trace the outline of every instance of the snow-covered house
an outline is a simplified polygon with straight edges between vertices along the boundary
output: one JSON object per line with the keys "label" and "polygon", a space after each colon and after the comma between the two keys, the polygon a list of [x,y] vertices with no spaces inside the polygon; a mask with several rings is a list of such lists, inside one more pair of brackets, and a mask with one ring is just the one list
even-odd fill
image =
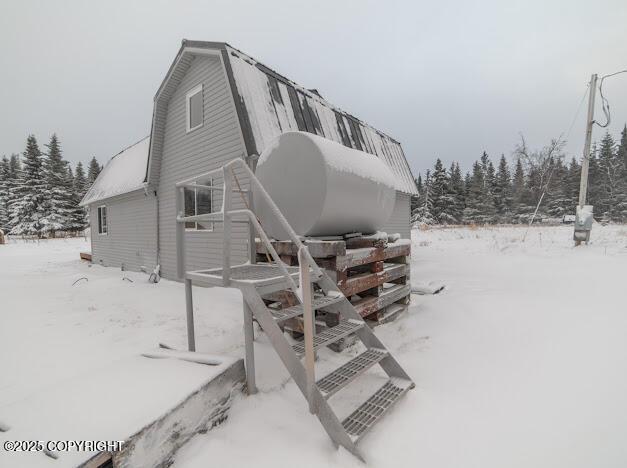
{"label": "snow-covered house", "polygon": [[[175,230],[175,183],[221,166],[233,158],[244,158],[251,162],[281,133],[293,130],[306,131],[378,156],[389,165],[396,178],[396,205],[386,230],[410,237],[410,195],[417,193],[414,180],[399,142],[329,103],[315,90],[309,90],[286,78],[226,43],[191,41],[185,40],[155,96],[150,138],[133,145],[112,158],[81,202],[90,209],[93,262],[136,270],[143,266],[150,271],[159,263],[163,277],[175,279],[176,261]],[[222,257],[221,226],[218,222],[210,229],[192,223],[186,228],[188,265],[191,269],[220,266]],[[217,192],[211,197],[203,193],[187,193],[185,210],[190,214],[214,211],[222,204]],[[245,262],[248,254],[248,226],[238,223],[232,230],[232,262]],[[247,187],[246,177],[240,173],[240,183]],[[236,200],[233,207],[245,207]]]}

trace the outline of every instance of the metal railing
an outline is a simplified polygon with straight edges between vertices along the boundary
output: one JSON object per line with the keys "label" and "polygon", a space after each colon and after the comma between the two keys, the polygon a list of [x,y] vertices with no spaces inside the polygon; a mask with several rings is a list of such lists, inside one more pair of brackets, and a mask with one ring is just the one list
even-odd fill
{"label": "metal railing", "polygon": [[[313,304],[313,294],[310,277],[310,267],[318,278],[322,276],[322,272],[309,252],[265,189],[244,160],[237,158],[219,168],[179,182],[175,185],[176,195],[176,218],[177,274],[180,279],[185,279],[185,222],[223,222],[222,284],[229,287],[231,271],[231,228],[233,223],[248,222],[260,238],[266,250],[270,255],[303,307],[305,355],[305,363],[310,411],[315,412],[311,392],[315,383],[314,363],[315,359],[314,344],[315,326]],[[251,206],[250,191],[242,190],[234,171],[236,168],[241,169],[249,178],[251,186],[257,188],[257,193],[270,208],[272,213],[286,232],[298,250],[300,289],[296,284],[271,242]],[[222,211],[189,216],[185,216],[185,189],[213,191],[223,191]],[[233,209],[231,196],[234,192],[249,195],[247,209]],[[210,179],[222,174],[223,186],[200,184],[196,181]],[[253,264],[256,252],[254,244],[254,236],[251,235],[250,260]],[[239,188],[234,190],[233,185],[234,180]],[[186,281],[186,287],[191,287],[191,281]]]}

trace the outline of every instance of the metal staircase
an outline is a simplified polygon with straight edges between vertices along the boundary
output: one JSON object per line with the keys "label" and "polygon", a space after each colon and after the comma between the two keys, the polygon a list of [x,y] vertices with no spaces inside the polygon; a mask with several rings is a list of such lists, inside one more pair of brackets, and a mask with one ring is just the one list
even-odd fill
{"label": "metal staircase", "polygon": [[[195,351],[192,285],[234,287],[241,290],[243,297],[247,384],[249,393],[256,393],[254,362],[253,317],[264,331],[293,379],[307,400],[311,413],[315,414],[334,443],[342,446],[363,460],[357,445],[359,441],[414,384],[410,378],[326,273],[320,269],[282,214],[255,176],[242,159],[234,159],[222,168],[176,183],[177,223],[176,237],[178,277],[185,282],[187,317],[188,343],[190,351]],[[223,268],[189,271],[185,269],[185,222],[223,222]],[[299,267],[288,267],[282,261],[269,240],[253,210],[251,192],[242,189],[235,174],[235,169],[243,171],[265,200],[298,249]],[[341,422],[327,400],[378,363],[389,378],[383,385]],[[249,222],[252,237],[257,232],[275,264],[255,264],[254,241],[251,237],[250,262],[240,265],[230,265],[231,237],[231,225],[235,222]],[[363,344],[366,350],[327,375],[317,380],[315,369],[316,351],[351,335],[355,335]],[[184,189],[220,191],[223,195],[222,211],[194,216],[184,216]],[[298,298],[299,304],[278,310],[266,306],[262,296],[290,289]],[[281,321],[302,316],[304,329],[304,340],[292,345],[280,327]],[[321,310],[338,314],[340,323],[315,334],[315,310]],[[232,193],[238,193],[246,200],[247,209],[232,209]],[[223,185],[200,185],[196,181],[222,176]]]}

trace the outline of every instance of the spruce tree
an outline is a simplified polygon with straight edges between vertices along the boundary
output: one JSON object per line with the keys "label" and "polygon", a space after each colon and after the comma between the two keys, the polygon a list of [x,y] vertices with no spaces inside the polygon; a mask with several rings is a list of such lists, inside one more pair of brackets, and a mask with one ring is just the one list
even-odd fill
{"label": "spruce tree", "polygon": [[471,183],[471,176],[470,172],[466,172],[464,179],[464,208],[465,208],[467,204],[467,200],[469,196],[469,194]]}
{"label": "spruce tree", "polygon": [[463,213],[465,221],[472,223],[483,223],[483,211],[482,213],[483,203],[484,177],[482,166],[478,161],[475,161],[472,168],[472,174],[469,178],[466,187],[466,206]]}
{"label": "spruce tree", "polygon": [[[483,194],[483,223],[494,223],[498,222],[498,217],[494,197],[494,193],[496,181],[496,175],[494,166],[492,161],[488,160],[485,172]],[[484,151],[484,155],[488,156]]]}
{"label": "spruce tree", "polygon": [[69,229],[74,232],[79,232],[85,229],[86,225],[86,211],[84,207],[79,206],[81,200],[84,194],[85,181],[81,163],[79,162],[77,166],[75,175],[72,174],[71,167],[68,166],[67,178],[67,182],[72,208],[70,215]]}
{"label": "spruce tree", "polygon": [[480,224],[493,223],[497,221],[496,211],[493,192],[495,181],[495,168],[484,150],[480,160],[474,163],[467,191],[466,206],[464,213],[464,217],[467,221]]}
{"label": "spruce tree", "polygon": [[615,209],[615,220],[623,223],[627,222],[627,126],[626,124],[621,133],[621,139],[617,151],[617,159],[622,162],[622,171],[623,173],[621,181],[618,188],[618,192],[617,201]]}
{"label": "spruce tree", "polygon": [[68,230],[70,226],[71,216],[73,205],[71,198],[71,183],[68,184],[67,162],[63,159],[62,154],[61,146],[56,134],[52,134],[50,141],[46,146],[48,150],[43,164],[44,172],[44,178],[46,187],[45,192],[46,197],[45,204],[45,215],[42,220],[43,228],[43,232],[47,233],[54,237],[57,231]]}
{"label": "spruce tree", "polygon": [[82,199],[86,193],[89,187],[88,184],[83,167],[82,162],[78,162],[75,172],[74,177],[74,186],[78,196]]}
{"label": "spruce tree", "polygon": [[546,201],[546,210],[549,216],[556,218],[561,218],[566,214],[572,211],[571,199],[567,182],[569,173],[567,168],[563,163],[561,159],[557,159],[554,164],[551,180],[547,188]]}
{"label": "spruce tree", "polygon": [[513,206],[513,210],[515,214],[514,221],[520,221],[522,215],[530,212],[532,208],[529,205],[529,196],[527,188],[526,179],[521,159],[518,157],[513,178],[512,188]]}
{"label": "spruce tree", "polygon": [[10,214],[12,227],[10,233],[16,235],[33,235],[42,236],[42,220],[45,214],[44,207],[46,186],[43,179],[42,154],[34,135],[29,135],[24,153],[24,160],[16,185],[11,192],[12,197]]}
{"label": "spruce tree", "polygon": [[420,204],[412,214],[412,223],[419,224],[430,225],[435,223],[435,220],[432,214],[432,203],[430,194],[431,188],[431,177],[430,170],[427,170],[423,184],[423,189],[421,193],[421,197]]}
{"label": "spruce tree", "polygon": [[13,203],[15,200],[15,188],[18,184],[21,171],[21,165],[19,155],[16,154],[12,154],[9,160],[9,175],[5,182],[7,193],[7,211],[8,223],[6,232],[10,232],[13,226],[11,221],[12,217],[11,215],[12,211]]}
{"label": "spruce tree", "polygon": [[102,169],[95,157],[92,157],[88,169],[88,175],[87,177],[88,181],[88,185],[91,186],[94,182],[101,171]]}
{"label": "spruce tree", "polygon": [[575,214],[576,207],[578,203],[581,171],[581,167],[574,156],[569,165],[565,183],[566,185],[566,192],[569,202],[568,214]]}
{"label": "spruce tree", "polygon": [[452,213],[457,223],[463,222],[463,211],[465,207],[465,191],[464,182],[459,165],[459,163],[453,162],[450,169],[449,174],[450,193],[453,197]]}
{"label": "spruce tree", "polygon": [[494,202],[496,211],[500,222],[508,222],[511,220],[512,200],[512,186],[511,177],[507,161],[503,154],[499,162],[499,167],[495,178],[494,187]]}
{"label": "spruce tree", "polygon": [[627,123],[621,133],[621,138],[619,146],[617,151],[617,155],[620,160],[622,160],[624,169],[627,171]]}
{"label": "spruce tree", "polygon": [[454,214],[454,204],[455,200],[450,191],[448,175],[439,157],[435,164],[433,174],[431,180],[431,188],[430,192],[432,204],[432,213],[436,222],[440,224],[451,224],[456,222]]}
{"label": "spruce tree", "polygon": [[4,155],[1,161],[0,159],[0,230],[8,234],[9,230],[9,191],[8,184],[10,175],[9,170],[9,159]]}
{"label": "spruce tree", "polygon": [[599,192],[600,198],[598,202],[600,205],[602,216],[606,221],[613,221],[620,220],[621,214],[615,215],[616,204],[622,201],[621,191],[625,172],[623,162],[618,153],[618,149],[612,136],[607,132],[601,142],[598,159],[600,176],[600,183]]}
{"label": "spruce tree", "polygon": [[[420,197],[423,189],[422,186],[422,182],[421,175],[419,174],[417,179],[414,179],[414,180],[418,194],[416,195],[412,195],[410,201],[410,209],[411,213],[413,213],[419,205],[420,201]],[[78,173],[78,166],[77,168],[77,175]]]}

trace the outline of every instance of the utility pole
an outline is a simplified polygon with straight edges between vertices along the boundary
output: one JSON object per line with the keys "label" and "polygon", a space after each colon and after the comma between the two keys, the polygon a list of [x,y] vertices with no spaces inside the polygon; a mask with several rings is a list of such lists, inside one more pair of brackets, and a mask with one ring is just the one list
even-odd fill
{"label": "utility pole", "polygon": [[586,201],[589,165],[589,161],[593,126],[594,120],[594,110],[596,90],[597,75],[593,74],[591,78],[589,90],[589,98],[586,134],[585,140],[581,174],[579,198],[579,205],[581,209],[584,206]]}
{"label": "utility pole", "polygon": [[[589,89],[589,98],[587,119],[586,134],[584,146],[581,174],[579,197],[579,211],[583,213],[583,208],[586,203],[588,181],[589,163],[592,136],[592,132],[594,121],[594,110],[597,81],[597,74],[592,74]],[[578,227],[581,232],[586,231],[585,240],[589,240],[589,233],[592,225],[586,226],[580,226],[580,220],[578,215],[575,224],[575,232],[574,237],[576,245],[580,244],[583,238],[578,236]]]}

